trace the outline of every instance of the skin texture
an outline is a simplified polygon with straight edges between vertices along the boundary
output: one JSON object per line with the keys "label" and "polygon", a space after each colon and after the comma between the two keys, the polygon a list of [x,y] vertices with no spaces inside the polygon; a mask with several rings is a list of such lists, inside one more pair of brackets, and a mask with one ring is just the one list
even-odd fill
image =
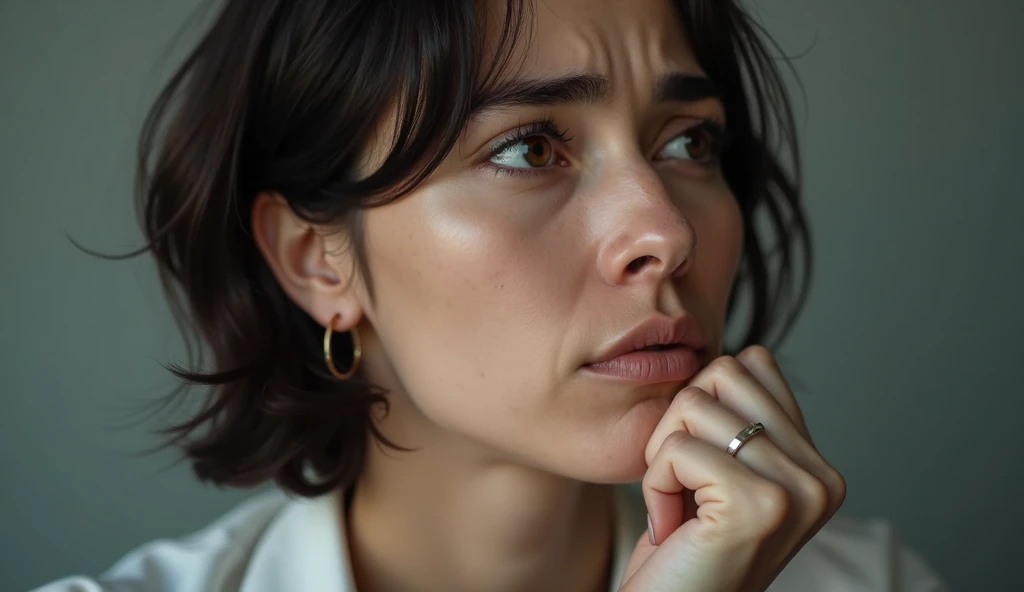
{"label": "skin texture", "polygon": [[[342,228],[315,228],[293,216],[279,195],[259,195],[253,215],[254,236],[279,282],[292,299],[325,327],[337,313],[339,332],[356,327],[363,341],[363,376],[390,389],[391,414],[379,422],[383,434],[416,452],[402,453],[371,446],[364,475],[356,488],[347,521],[359,590],[607,590],[612,526],[609,484],[641,480],[659,541],[690,528],[659,548],[641,540],[629,570],[632,590],[763,589],[804,537],[834,513],[830,499],[794,520],[791,490],[815,489],[809,477],[793,488],[786,480],[810,465],[841,485],[810,444],[792,396],[766,351],[707,367],[685,398],[676,396],[685,383],[631,384],[588,373],[582,367],[628,331],[655,315],[695,317],[707,338],[702,367],[720,357],[727,302],[743,245],[741,212],[714,161],[700,162],[671,141],[706,119],[726,124],[719,101],[658,102],[654,91],[660,76],[670,73],[703,75],[665,0],[549,0],[536,6],[535,34],[519,50],[523,66],[508,76],[538,78],[586,73],[609,80],[608,97],[591,104],[505,107],[477,115],[440,168],[409,196],[364,214],[366,249],[376,295],[370,299]],[[515,176],[492,163],[488,148],[525,124],[549,118],[572,139],[528,140],[526,146],[551,153],[548,166]],[[746,406],[756,412],[772,409],[773,429],[790,440],[784,448],[761,436],[742,451],[760,464],[752,469],[723,453],[726,443],[749,421],[723,401],[759,400]],[[695,505],[684,501],[684,490],[702,491],[697,479],[734,525],[742,516],[760,526],[725,535],[701,523]],[[675,468],[697,457],[710,459],[691,475]],[[729,482],[748,491],[742,499],[730,494]],[[730,553],[732,570],[715,563]],[[700,435],[687,421],[707,426]],[[772,540],[772,553],[759,550]]]}

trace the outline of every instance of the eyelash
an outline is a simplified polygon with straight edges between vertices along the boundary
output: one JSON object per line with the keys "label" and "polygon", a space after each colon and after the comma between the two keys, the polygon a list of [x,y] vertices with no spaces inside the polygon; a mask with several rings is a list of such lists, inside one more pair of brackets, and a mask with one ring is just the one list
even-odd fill
{"label": "eyelash", "polygon": [[512,168],[495,165],[489,161],[506,150],[532,136],[544,135],[560,143],[565,143],[571,141],[572,137],[567,135],[568,129],[560,129],[551,117],[544,118],[524,125],[511,132],[502,140],[490,149],[486,163],[494,169],[495,175],[524,176],[536,175],[541,169]]}
{"label": "eyelash", "polygon": [[726,128],[722,122],[713,118],[705,118],[688,127],[669,140],[671,141],[685,133],[697,130],[703,130],[709,134],[712,144],[712,149],[710,161],[706,163],[697,162],[706,166],[717,166],[721,155],[733,138],[732,130]]}
{"label": "eyelash", "polygon": [[[565,143],[571,140],[572,136],[567,136],[568,129],[559,129],[551,117],[544,118],[527,124],[513,131],[497,144],[490,149],[485,165],[490,165],[494,170],[495,176],[504,175],[515,177],[523,177],[534,176],[546,170],[546,168],[533,169],[504,167],[490,163],[490,160],[513,146],[530,137],[538,135],[544,135],[561,143]],[[711,163],[697,163],[706,166],[717,166],[720,155],[724,151],[731,139],[731,132],[721,122],[713,118],[706,118],[680,132],[677,136],[690,131],[700,129],[708,132],[714,145]]]}

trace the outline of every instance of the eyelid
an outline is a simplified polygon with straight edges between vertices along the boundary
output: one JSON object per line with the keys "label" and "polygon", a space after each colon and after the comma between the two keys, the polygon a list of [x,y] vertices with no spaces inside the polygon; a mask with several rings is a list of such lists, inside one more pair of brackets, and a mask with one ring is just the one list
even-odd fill
{"label": "eyelid", "polygon": [[[532,136],[544,136],[560,144],[568,143],[573,138],[566,136],[567,129],[559,129],[551,117],[545,117],[521,125],[507,132],[500,138],[491,142],[485,150],[485,157],[476,166],[493,169],[496,175],[506,174],[512,176],[532,176],[551,170],[551,166],[531,168],[502,166],[492,160],[507,149]],[[714,154],[706,161],[693,161],[706,166],[718,166],[722,155],[734,134],[720,118],[712,115],[704,117],[690,117],[680,118],[688,123],[684,126],[677,127],[678,131],[659,144],[651,160],[662,160],[659,155],[671,141],[688,132],[697,129],[702,129],[709,133],[714,143]],[[556,158],[560,151],[556,145]]]}
{"label": "eyelid", "polygon": [[710,134],[715,144],[713,160],[717,161],[728,146],[734,134],[722,121],[715,117],[705,117],[701,118],[687,118],[688,125],[682,128],[657,145],[652,160],[661,160],[660,155],[667,145],[684,134],[698,129],[702,129]]}
{"label": "eyelid", "polygon": [[561,143],[569,142],[572,138],[566,135],[568,129],[559,129],[550,116],[521,125],[505,134],[502,138],[491,143],[486,150],[486,160],[489,161],[505,150],[531,136],[543,135]]}

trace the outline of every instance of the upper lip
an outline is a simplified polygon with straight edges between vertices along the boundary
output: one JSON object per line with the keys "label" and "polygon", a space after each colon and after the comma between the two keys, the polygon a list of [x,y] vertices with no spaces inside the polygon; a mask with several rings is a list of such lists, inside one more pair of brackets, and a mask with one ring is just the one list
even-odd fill
{"label": "upper lip", "polygon": [[705,348],[706,342],[701,325],[694,316],[687,315],[679,317],[660,316],[651,318],[638,325],[606,346],[590,364],[597,364],[609,361],[619,356],[653,346],[673,346],[688,347],[698,351]]}

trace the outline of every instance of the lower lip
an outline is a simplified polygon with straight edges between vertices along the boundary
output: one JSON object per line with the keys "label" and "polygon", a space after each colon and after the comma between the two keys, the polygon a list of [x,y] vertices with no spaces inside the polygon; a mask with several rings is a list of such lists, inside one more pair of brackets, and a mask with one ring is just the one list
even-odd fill
{"label": "lower lip", "polygon": [[685,346],[661,351],[637,351],[622,355],[607,361],[583,366],[590,372],[604,376],[638,384],[651,384],[684,381],[694,376],[700,370],[700,361],[696,351]]}

